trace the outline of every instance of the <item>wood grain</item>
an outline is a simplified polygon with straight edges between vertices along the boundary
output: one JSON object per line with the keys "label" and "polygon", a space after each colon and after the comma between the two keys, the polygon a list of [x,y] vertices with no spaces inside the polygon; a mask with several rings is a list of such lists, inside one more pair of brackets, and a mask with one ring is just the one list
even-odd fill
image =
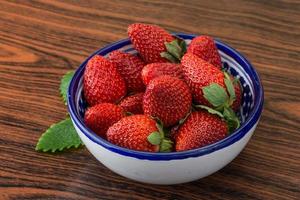
{"label": "wood grain", "polygon": [[[20,1],[0,1],[0,166],[0,199],[161,199],[210,199],[214,200],[233,199],[299,199],[300,195],[300,33],[300,1],[294,0],[212,1],[152,1],[148,0],[134,1],[36,1],[18,0]],[[76,68],[86,57],[97,49],[109,43],[126,37],[126,27],[132,22],[142,22],[158,24],[170,31],[177,31],[200,34],[208,34],[221,39],[246,55],[260,73],[265,88],[265,103],[263,115],[254,136],[247,147],[233,162],[217,173],[201,180],[186,184],[171,186],[157,186],[137,183],[116,175],[93,158],[86,149],[71,150],[66,153],[53,155],[34,152],[35,144],[41,133],[51,124],[64,118],[66,109],[61,102],[58,90],[60,77],[67,71]]]}

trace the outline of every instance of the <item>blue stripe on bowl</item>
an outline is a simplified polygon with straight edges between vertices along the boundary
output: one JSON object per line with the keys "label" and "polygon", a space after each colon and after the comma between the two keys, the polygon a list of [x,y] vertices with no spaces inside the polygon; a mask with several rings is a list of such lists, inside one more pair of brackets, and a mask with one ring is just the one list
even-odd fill
{"label": "blue stripe on bowl", "polygon": [[[166,160],[183,159],[191,157],[196,157],[208,154],[220,149],[224,148],[238,141],[245,136],[250,129],[257,123],[261,114],[263,105],[263,89],[258,74],[247,59],[239,53],[229,46],[216,39],[216,44],[221,54],[223,66],[233,75],[239,78],[243,88],[243,105],[239,113],[242,121],[241,127],[229,136],[222,140],[216,143],[200,148],[183,152],[161,153],[152,153],[136,151],[120,147],[112,144],[98,136],[85,126],[83,120],[83,116],[85,111],[86,105],[82,92],[82,78],[87,61],[96,54],[104,56],[108,55],[112,50],[120,50],[132,53],[136,53],[131,44],[129,38],[115,43],[113,43],[97,51],[84,61],[76,71],[69,88],[68,93],[68,107],[70,115],[74,123],[90,140],[113,152],[126,156],[134,157],[138,159],[157,160]],[[176,35],[186,40],[188,42],[196,36],[194,35],[179,33],[174,35]]]}

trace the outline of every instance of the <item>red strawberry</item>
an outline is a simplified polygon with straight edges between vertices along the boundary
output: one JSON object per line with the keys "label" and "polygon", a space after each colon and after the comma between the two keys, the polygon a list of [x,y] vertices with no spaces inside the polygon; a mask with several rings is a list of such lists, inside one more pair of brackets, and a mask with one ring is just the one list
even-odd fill
{"label": "red strawberry", "polygon": [[156,78],[151,81],[148,85],[145,92],[143,101],[143,105],[144,113],[153,117],[157,117],[162,121],[164,126],[168,127],[176,124],[180,119],[184,118],[190,109],[192,97],[188,86],[181,80],[175,77],[167,76],[164,75]]}
{"label": "red strawberry", "polygon": [[180,125],[175,125],[177,126],[174,126],[170,129],[169,136],[172,141],[175,141],[178,134],[178,131],[180,127]]}
{"label": "red strawberry", "polygon": [[[182,66],[185,80],[189,86],[191,90],[194,100],[196,104],[204,105],[212,107],[218,107],[218,108],[231,106],[230,107],[237,111],[241,103],[241,89],[239,84],[235,85],[232,92],[235,93],[235,101],[232,102],[230,92],[227,87],[229,87],[225,84],[226,78],[231,84],[233,78],[224,74],[221,70],[215,67],[211,64],[196,56],[190,53],[186,53],[183,57],[181,61]],[[208,101],[209,98],[212,101]],[[215,102],[216,104],[212,103]]]}
{"label": "red strawberry", "polygon": [[209,85],[213,83],[216,83],[225,88],[224,79],[224,75],[222,71],[211,64],[198,57],[193,54],[189,53],[186,53],[183,57],[181,61],[182,66],[183,66],[184,77],[191,90],[193,97],[194,100],[197,104],[210,105],[203,95],[203,93],[202,88]]}
{"label": "red strawberry", "polygon": [[242,91],[241,86],[239,81],[234,84],[235,93],[236,97],[235,100],[232,105],[232,109],[237,112],[240,109],[242,100]]}
{"label": "red strawberry", "polygon": [[200,111],[198,112],[193,112],[179,129],[176,135],[176,151],[184,151],[202,147],[216,142],[226,137],[228,130],[227,124],[220,118],[216,115],[211,114],[205,111]]}
{"label": "red strawberry", "polygon": [[87,109],[84,119],[86,125],[97,134],[102,137],[106,139],[106,132],[110,126],[111,126],[122,118],[126,116],[122,108],[116,105],[109,103],[101,103]]}
{"label": "red strawberry", "polygon": [[147,86],[151,80],[159,76],[163,75],[167,75],[179,78],[179,79],[183,79],[183,73],[182,68],[180,64],[168,63],[152,63],[145,66],[142,71],[142,77],[143,81]]}
{"label": "red strawberry", "polygon": [[120,98],[126,94],[126,87],[125,82],[119,73],[114,65],[103,57],[98,55],[96,55],[89,60],[86,66],[84,77],[84,94],[87,101],[90,106],[105,102],[109,103],[113,103],[120,99]]}
{"label": "red strawberry", "polygon": [[141,92],[145,90],[145,87],[142,80],[141,76],[141,72],[145,64],[142,59],[135,55],[133,55],[116,50],[116,51],[111,52],[109,56],[110,61],[114,63],[117,68],[118,71],[124,79],[126,83],[127,89],[130,92]]}
{"label": "red strawberry", "polygon": [[197,36],[199,37],[195,37],[191,42],[188,48],[187,52],[192,53],[202,59],[210,63],[216,67],[221,68],[221,58],[214,41],[213,38],[212,38],[208,36]]}
{"label": "red strawberry", "polygon": [[136,24],[131,24],[128,28],[128,34],[134,47],[140,54],[144,60],[144,61],[148,63],[159,62],[166,62],[167,60],[161,57],[161,53],[166,51],[165,42],[170,42],[174,40],[174,37],[162,28],[158,26],[154,25],[135,23]]}
{"label": "red strawberry", "polygon": [[147,137],[152,133],[158,131],[155,121],[149,117],[144,115],[135,115],[131,116],[128,116],[122,119],[110,127],[107,132],[107,140],[114,144],[122,147],[140,151],[155,152],[159,151],[159,145],[153,145],[148,141]]}
{"label": "red strawberry", "polygon": [[132,95],[125,98],[119,103],[119,106],[123,108],[126,112],[129,112],[135,114],[143,114],[143,97],[144,93],[139,93]]}

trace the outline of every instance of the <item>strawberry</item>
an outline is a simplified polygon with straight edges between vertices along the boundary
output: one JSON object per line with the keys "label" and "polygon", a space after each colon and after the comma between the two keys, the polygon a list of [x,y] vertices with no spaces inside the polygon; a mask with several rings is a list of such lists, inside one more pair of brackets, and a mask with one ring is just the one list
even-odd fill
{"label": "strawberry", "polygon": [[[232,109],[237,112],[240,109],[242,100],[242,89],[239,81],[238,81],[236,82],[235,82],[234,86],[235,96],[236,96],[235,100],[232,105]],[[234,79],[231,75],[231,79],[233,80]]]}
{"label": "strawberry", "polygon": [[85,111],[84,121],[87,126],[97,134],[102,137],[106,139],[106,132],[110,126],[117,122],[118,121],[122,118],[126,116],[122,108],[116,105],[109,103],[101,103],[89,108],[88,108],[86,112]]}
{"label": "strawberry", "polygon": [[205,36],[199,36],[194,38],[191,42],[187,50],[187,52],[191,53],[206,61],[210,63],[216,67],[221,69],[221,58],[214,41],[213,38],[203,35]]}
{"label": "strawberry", "polygon": [[178,78],[164,75],[156,78],[151,81],[148,85],[145,92],[143,101],[143,105],[144,113],[153,117],[160,119],[164,126],[168,127],[174,125],[188,113],[190,109],[192,97],[189,88],[186,83],[179,79]]}
{"label": "strawberry", "polygon": [[96,55],[88,61],[84,74],[84,85],[83,83],[84,93],[85,97],[89,105],[92,106],[97,104],[106,102],[107,103],[113,103],[120,99],[120,98],[126,94],[126,87],[124,79],[121,76],[114,65],[103,57],[98,55]]}
{"label": "strawberry", "polygon": [[133,95],[132,95],[125,98],[119,103],[120,108],[121,107],[127,112],[134,114],[143,114],[143,97],[144,93],[138,93]]}
{"label": "strawberry", "polygon": [[168,141],[170,140],[163,139],[163,135],[160,131],[161,128],[158,128],[156,121],[145,115],[131,115],[133,116],[128,116],[122,119],[110,127],[107,132],[107,140],[112,143],[116,145],[134,150],[152,152],[156,152],[166,150],[166,146],[170,151],[172,142]]}
{"label": "strawberry", "polygon": [[201,105],[196,105],[196,106],[207,110],[212,113],[218,112],[218,115],[225,118],[226,121],[228,122],[230,131],[234,130],[234,129],[239,127],[240,124],[238,119],[232,108],[236,109],[240,106],[241,100],[241,93],[239,86],[234,86],[232,82],[232,78],[228,74],[223,72],[218,68],[198,57],[190,53],[186,53],[182,58],[181,63],[183,67],[184,77],[191,90],[193,97],[194,102]]}
{"label": "strawberry", "polygon": [[120,74],[124,79],[125,80],[128,92],[141,92],[145,90],[145,87],[142,80],[141,76],[141,72],[145,64],[142,59],[135,55],[133,55],[116,50],[116,51],[111,52],[109,56],[109,60],[114,63],[117,68],[117,69]]}
{"label": "strawberry", "polygon": [[170,129],[169,134],[170,139],[173,141],[175,141],[178,133],[178,131],[180,127],[180,125],[175,125],[177,126],[174,126]]}
{"label": "strawberry", "polygon": [[183,73],[182,68],[180,64],[170,63],[152,63],[145,66],[142,71],[142,78],[145,85],[148,85],[151,80],[159,76],[163,75],[167,75],[179,78],[179,79],[183,79]]}
{"label": "strawberry", "polygon": [[211,114],[205,111],[199,111],[197,112],[193,112],[179,129],[175,137],[176,137],[175,141],[176,145],[175,147],[176,151],[184,151],[202,147],[216,142],[226,137],[228,130],[227,124],[219,117],[216,115]]}
{"label": "strawberry", "polygon": [[181,61],[183,71],[185,80],[189,86],[191,90],[195,103],[206,105],[210,105],[203,95],[203,93],[202,88],[209,85],[213,83],[216,83],[225,88],[224,79],[224,75],[222,71],[211,64],[207,62],[193,54],[189,53],[186,53],[183,57]]}
{"label": "strawberry", "polygon": [[174,40],[175,38],[161,27],[154,25],[138,23],[133,23],[135,24],[131,24],[128,28],[128,34],[134,47],[140,54],[143,59],[146,63],[160,62],[164,62],[168,61],[166,59],[161,57],[161,53],[166,51],[165,42],[170,42]]}

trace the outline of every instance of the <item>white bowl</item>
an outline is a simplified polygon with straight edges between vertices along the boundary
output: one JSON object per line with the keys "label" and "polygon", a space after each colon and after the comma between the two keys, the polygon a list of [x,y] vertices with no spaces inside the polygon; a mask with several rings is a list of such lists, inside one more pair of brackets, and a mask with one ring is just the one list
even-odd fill
{"label": "white bowl", "polygon": [[[97,54],[104,56],[108,55],[113,50],[120,50],[131,53],[136,53],[131,44],[129,38],[121,41],[111,44],[99,50],[89,57],[77,70],[70,84],[68,92],[68,107],[71,118],[76,129],[81,139],[88,149],[95,157],[98,160],[107,167],[118,174],[137,181],[154,184],[176,184],[193,181],[209,175],[221,169],[233,160],[243,149],[251,137],[257,125],[262,112],[263,102],[263,89],[258,74],[245,57],[229,46],[217,40],[216,44],[221,56],[223,65],[232,75],[240,79],[241,84],[243,88],[243,96],[242,107],[239,113],[242,122],[240,128],[219,142],[200,148],[183,152],[161,153],[152,153],[136,151],[120,147],[112,144],[97,135],[84,124],[83,118],[86,107],[86,103],[83,98],[82,87],[82,81],[86,63],[93,56]],[[196,35],[184,34],[174,34],[189,42]]]}

